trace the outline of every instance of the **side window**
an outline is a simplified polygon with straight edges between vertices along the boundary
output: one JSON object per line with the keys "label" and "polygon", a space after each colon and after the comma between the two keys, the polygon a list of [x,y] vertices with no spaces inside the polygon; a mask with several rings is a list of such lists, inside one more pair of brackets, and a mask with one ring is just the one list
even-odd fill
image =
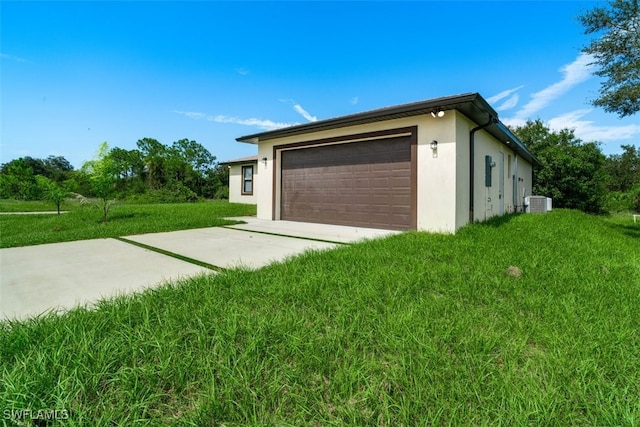
{"label": "side window", "polygon": [[253,195],[253,166],[242,166],[242,195]]}

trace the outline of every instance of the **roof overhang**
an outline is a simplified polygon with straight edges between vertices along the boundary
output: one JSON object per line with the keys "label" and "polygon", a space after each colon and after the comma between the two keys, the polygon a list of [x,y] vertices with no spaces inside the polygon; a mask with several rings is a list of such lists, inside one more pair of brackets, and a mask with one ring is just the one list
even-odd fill
{"label": "roof overhang", "polygon": [[255,156],[250,156],[231,160],[218,163],[221,165],[229,165],[240,164],[257,163],[258,159],[258,155],[253,155]]}
{"label": "roof overhang", "polygon": [[470,93],[460,95],[438,98],[368,111],[274,130],[243,136],[235,139],[239,142],[257,144],[262,141],[320,131],[395,119],[428,114],[449,110],[456,110],[477,124],[484,124],[495,118],[494,123],[483,129],[531,163],[540,165],[540,161],[529,150],[505,125],[498,120],[498,114],[479,93]]}

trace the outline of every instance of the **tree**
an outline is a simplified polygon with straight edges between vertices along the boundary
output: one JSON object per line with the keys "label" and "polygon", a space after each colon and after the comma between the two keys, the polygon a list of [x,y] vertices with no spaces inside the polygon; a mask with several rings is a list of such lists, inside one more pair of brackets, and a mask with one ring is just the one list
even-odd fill
{"label": "tree", "polygon": [[609,8],[598,7],[578,17],[585,28],[585,34],[601,34],[582,51],[595,57],[594,63],[599,67],[595,74],[606,79],[601,85],[598,98],[592,101],[593,105],[603,107],[605,111],[617,113],[621,117],[630,116],[640,111],[640,8],[637,0],[611,0]]}
{"label": "tree", "polygon": [[[84,163],[81,169],[89,178],[92,195],[98,198],[100,208],[102,212],[102,221],[106,223],[108,213],[112,204],[114,203],[114,198],[116,190],[117,179],[117,172],[113,160],[109,155],[109,148],[107,142],[103,142],[99,147],[95,159]],[[83,200],[87,199],[81,196]]]}
{"label": "tree", "polygon": [[191,189],[199,195],[202,195],[206,177],[213,170],[216,158],[203,146],[195,141],[186,139],[182,139],[173,143],[171,150],[185,165],[185,178],[190,177],[189,182],[185,182]]}
{"label": "tree", "polygon": [[36,180],[40,189],[43,199],[55,203],[57,209],[57,213],[60,214],[61,210],[61,204],[65,199],[70,192],[60,184],[42,175],[36,176]]}
{"label": "tree", "polygon": [[118,181],[117,186],[120,193],[142,193],[144,190],[144,182],[143,180],[145,168],[142,153],[138,150],[126,150],[115,146],[108,154],[113,163],[115,171],[118,177]]}
{"label": "tree", "polygon": [[0,166],[0,197],[5,198],[11,198],[27,200],[35,200],[40,197],[41,189],[36,181],[37,176],[42,176],[60,184],[70,179],[73,171],[73,167],[64,157],[58,156],[51,156],[43,160],[27,156],[10,161]]}
{"label": "tree", "polygon": [[605,165],[607,180],[606,186],[609,191],[607,195],[607,210],[614,212],[619,211],[635,210],[640,211],[640,150],[632,145],[622,145],[623,153],[611,155],[607,157]]}
{"label": "tree", "polygon": [[35,178],[34,170],[32,166],[34,163],[32,158],[28,157],[14,160],[2,165],[0,169],[0,198],[11,198],[25,200],[34,200],[38,198],[38,187]]}
{"label": "tree", "polygon": [[615,191],[626,192],[636,185],[640,183],[640,150],[632,145],[622,145],[623,153],[621,154],[610,155],[607,159],[606,163],[607,177],[607,188],[611,191]]}
{"label": "tree", "polygon": [[207,184],[203,190],[203,196],[216,199],[228,199],[229,193],[229,168],[225,165],[217,163],[213,169],[207,174]]}
{"label": "tree", "polygon": [[552,131],[539,120],[529,121],[523,126],[512,129],[518,138],[540,159],[542,166],[534,171],[533,194],[545,195],[553,198],[554,206],[561,208],[569,208],[582,210],[586,212],[597,213],[603,211],[606,191],[605,157],[596,142],[585,143],[576,138],[572,130],[565,129],[558,132]]}
{"label": "tree", "polygon": [[69,172],[73,171],[73,167],[68,160],[61,156],[50,156],[45,159],[41,161],[44,167],[45,171],[44,176],[51,179],[56,182],[61,183],[69,178]]}
{"label": "tree", "polygon": [[167,147],[156,140],[152,138],[144,138],[137,141],[138,150],[141,152],[145,167],[145,181],[150,189],[158,189],[164,186],[167,182],[166,171],[166,159],[168,156]]}

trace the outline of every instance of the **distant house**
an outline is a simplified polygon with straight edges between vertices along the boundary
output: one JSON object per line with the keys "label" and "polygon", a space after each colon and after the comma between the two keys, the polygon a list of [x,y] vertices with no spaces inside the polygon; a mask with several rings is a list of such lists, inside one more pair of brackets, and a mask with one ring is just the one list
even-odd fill
{"label": "distant house", "polygon": [[257,145],[258,156],[228,163],[232,173],[230,180],[230,201],[255,200],[258,219],[287,220],[390,229],[453,232],[468,223],[523,209],[524,195],[530,195],[532,183],[532,166],[540,162],[498,118],[496,111],[476,92],[389,107],[240,137],[237,141]]}
{"label": "distant house", "polygon": [[229,201],[235,203],[257,204],[256,187],[256,182],[258,170],[257,165],[257,161],[258,157],[254,155],[224,162],[220,164],[229,167]]}

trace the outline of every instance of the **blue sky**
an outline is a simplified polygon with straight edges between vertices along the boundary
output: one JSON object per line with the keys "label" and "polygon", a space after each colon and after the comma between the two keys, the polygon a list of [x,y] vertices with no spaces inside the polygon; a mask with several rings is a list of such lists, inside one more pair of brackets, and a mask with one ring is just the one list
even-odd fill
{"label": "blue sky", "polygon": [[199,142],[221,161],[254,154],[256,146],[235,142],[237,137],[269,129],[442,96],[479,91],[491,103],[504,123],[517,124],[538,117],[554,129],[573,128],[580,139],[601,141],[604,154],[620,153],[620,144],[640,144],[640,124],[637,116],[623,119],[593,107],[587,102],[598,93],[599,80],[590,74],[589,59],[579,52],[589,40],[575,16],[601,3],[592,1],[304,2],[52,2],[4,1],[0,2],[1,117],[0,164],[25,155],[41,158],[57,154],[65,157],[77,168],[92,157],[101,142],[132,150],[137,140],[148,136],[168,145],[184,137]]}

